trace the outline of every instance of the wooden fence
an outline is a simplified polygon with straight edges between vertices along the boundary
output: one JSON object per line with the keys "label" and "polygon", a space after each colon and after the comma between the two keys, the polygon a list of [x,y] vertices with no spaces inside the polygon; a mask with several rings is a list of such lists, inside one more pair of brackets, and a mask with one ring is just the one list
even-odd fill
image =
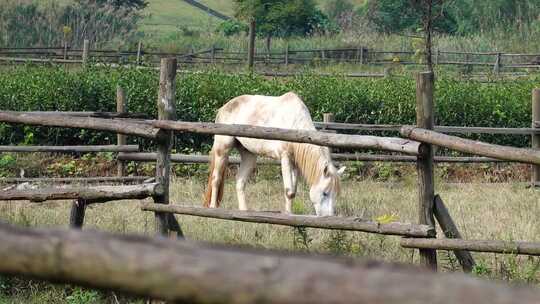
{"label": "wooden fence", "polygon": [[[48,113],[0,112],[0,122],[57,127],[83,128],[115,132],[119,134],[136,136],[153,139],[157,146],[155,183],[147,183],[131,187],[117,186],[104,188],[44,189],[32,192],[17,190],[3,192],[0,199],[41,201],[51,199],[73,199],[71,225],[78,228],[83,225],[85,208],[88,203],[105,202],[119,199],[152,197],[155,203],[142,205],[143,210],[155,212],[158,233],[166,235],[173,231],[182,237],[182,230],[173,214],[183,214],[232,220],[275,224],[298,227],[314,227],[326,229],[341,229],[402,236],[407,238],[402,241],[403,247],[420,249],[421,263],[435,269],[437,265],[436,249],[454,250],[464,270],[470,271],[475,263],[469,250],[519,254],[536,254],[540,244],[524,242],[494,242],[479,240],[461,240],[459,232],[442,200],[436,193],[433,178],[434,164],[433,145],[493,158],[540,165],[540,151],[498,146],[480,142],[471,142],[457,137],[445,135],[434,130],[433,73],[420,73],[417,77],[417,127],[402,127],[401,134],[404,138],[335,134],[318,131],[294,131],[285,129],[204,123],[181,122],[175,121],[175,96],[176,58],[162,59],[158,103],[158,120],[89,117],[60,113]],[[418,223],[399,223],[381,224],[354,217],[328,217],[322,218],[279,214],[246,212],[217,209],[213,210],[170,206],[169,188],[171,159],[171,145],[173,133],[192,132],[215,135],[229,135],[264,139],[279,140],[358,149],[369,149],[405,153],[415,157],[418,164]],[[455,238],[450,241],[442,241],[434,238],[436,219],[448,238]],[[12,231],[1,235],[9,239],[17,234]],[[39,274],[44,268],[37,267],[34,271]],[[89,265],[94,265],[93,260],[86,259]],[[540,95],[535,90],[534,99]],[[233,291],[228,284],[226,290]],[[336,297],[341,293],[330,293]],[[174,265],[168,262],[166,268]],[[54,276],[44,274],[48,279]],[[205,283],[198,281],[198,287]],[[247,268],[251,265],[244,260]],[[87,276],[88,281],[95,277]],[[165,262],[168,256],[162,256]]]}
{"label": "wooden fence", "polygon": [[[291,49],[287,46],[282,52],[257,52],[250,56],[248,51],[242,52],[229,51],[213,46],[206,49],[184,53],[175,53],[144,50],[141,42],[136,50],[131,51],[115,50],[98,50],[90,49],[90,43],[86,39],[82,49],[76,49],[60,47],[28,48],[0,48],[0,61],[15,62],[53,62],[65,64],[82,64],[90,60],[103,63],[146,65],[155,66],[163,56],[175,56],[179,63],[186,65],[204,65],[209,64],[232,65],[249,65],[280,66],[314,64],[319,65],[340,63],[345,64],[376,65],[387,65],[391,66],[406,65],[423,65],[418,61],[417,54],[413,51],[372,50],[363,46],[343,48],[329,48],[298,50]],[[497,74],[506,69],[540,68],[540,54],[522,54],[499,52],[467,52],[445,51],[436,49],[433,53],[432,61],[436,65],[475,67],[487,67]],[[286,72],[263,72],[265,76],[282,77],[294,75]],[[349,77],[384,77],[386,74],[359,74],[351,73]]]}
{"label": "wooden fence", "polygon": [[68,231],[22,228],[0,224],[0,273],[45,279],[61,283],[73,283],[91,287],[165,300],[171,303],[312,303],[344,303],[417,304],[428,303],[451,304],[456,303],[473,304],[509,304],[514,303],[531,304],[540,302],[540,294],[537,289],[512,287],[501,283],[489,282],[461,274],[440,274],[401,265],[388,265],[375,262],[363,262],[349,258],[328,257],[247,249],[236,249],[185,241],[177,241],[139,236],[114,236],[107,233],[74,230]]}

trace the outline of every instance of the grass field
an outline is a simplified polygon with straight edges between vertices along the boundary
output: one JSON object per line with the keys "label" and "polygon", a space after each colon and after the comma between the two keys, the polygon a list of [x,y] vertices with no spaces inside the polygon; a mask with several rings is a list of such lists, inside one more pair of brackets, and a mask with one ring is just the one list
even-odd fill
{"label": "grass field", "polygon": [[[417,252],[399,247],[399,238],[360,233],[293,228],[260,224],[254,224],[181,216],[177,216],[188,239],[296,251],[320,252],[387,261],[396,261],[404,263],[417,263]],[[464,238],[540,241],[540,193],[536,190],[528,189],[522,184],[488,184],[480,183],[460,184],[438,183],[436,189],[446,203]],[[343,184],[341,197],[336,209],[339,215],[353,215],[371,219],[390,217],[399,222],[415,222],[417,193],[414,174],[391,183],[381,183],[370,179],[362,181],[346,180]],[[55,303],[114,303],[115,295],[78,289],[70,286],[39,283],[9,283],[19,288],[3,288],[0,279],[0,303],[39,303],[45,301]],[[136,201],[127,201],[91,206],[86,214],[85,229],[97,229],[123,233],[137,233],[153,235],[154,231],[154,214],[140,212]],[[477,262],[474,275],[513,282],[537,285],[539,281],[540,258],[508,255],[482,254],[473,254]],[[22,202],[7,202],[0,205],[0,219],[23,226],[67,226],[69,211],[69,202],[53,202],[42,204],[30,204]],[[249,207],[256,210],[280,210],[283,204],[280,175],[273,170],[257,176],[248,186],[247,191]],[[200,205],[205,180],[203,176],[188,178],[177,178],[171,186],[172,201],[176,204]],[[294,204],[295,213],[313,213],[306,186],[302,184]],[[445,251],[439,251],[439,261],[443,271],[460,271],[454,256]],[[234,185],[230,180],[226,185],[224,208],[236,208]],[[78,297],[91,297],[92,301],[73,302],[74,295]],[[127,303],[135,300],[124,299]]]}

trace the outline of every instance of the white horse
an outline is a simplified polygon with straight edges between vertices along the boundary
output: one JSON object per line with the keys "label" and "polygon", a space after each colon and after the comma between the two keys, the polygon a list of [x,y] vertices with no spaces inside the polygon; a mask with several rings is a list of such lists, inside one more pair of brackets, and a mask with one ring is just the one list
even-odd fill
{"label": "white horse", "polygon": [[[338,169],[333,165],[329,148],[309,144],[228,136],[215,135],[213,147],[210,153],[211,163],[204,205],[213,208],[218,207],[222,199],[225,173],[228,162],[228,154],[233,147],[239,150],[241,158],[241,162],[236,179],[236,190],[240,210],[248,210],[245,198],[245,186],[249,177],[256,165],[257,154],[280,160],[285,193],[285,213],[291,213],[292,201],[296,194],[298,173],[302,175],[310,186],[310,199],[314,205],[317,216],[329,216],[334,214],[334,207],[340,184],[339,177],[344,171],[344,167]],[[232,124],[241,124],[302,130],[316,130],[309,112],[303,101],[295,94],[290,92],[278,97],[254,95],[245,95],[234,98],[219,109],[216,119],[216,123]]]}

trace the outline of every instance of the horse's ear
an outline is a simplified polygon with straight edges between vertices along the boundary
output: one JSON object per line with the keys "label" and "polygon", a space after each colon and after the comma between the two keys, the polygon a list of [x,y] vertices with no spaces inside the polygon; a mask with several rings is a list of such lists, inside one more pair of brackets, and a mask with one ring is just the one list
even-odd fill
{"label": "horse's ear", "polygon": [[346,166],[343,166],[339,168],[337,172],[338,176],[340,176],[345,172]]}

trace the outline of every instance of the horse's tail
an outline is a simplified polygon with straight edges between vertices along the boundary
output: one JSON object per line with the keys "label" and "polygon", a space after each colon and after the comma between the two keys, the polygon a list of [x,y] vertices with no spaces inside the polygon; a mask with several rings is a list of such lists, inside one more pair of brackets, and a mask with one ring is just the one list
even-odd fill
{"label": "horse's tail", "polygon": [[226,172],[228,165],[228,157],[225,157],[225,161],[222,165],[223,167],[220,176],[218,177],[219,183],[217,187],[219,189],[213,189],[212,184],[215,167],[215,153],[213,148],[210,153],[210,159],[209,174],[208,178],[207,187],[204,199],[203,206],[208,208],[210,205],[213,191],[217,191],[217,198],[216,207],[219,207],[223,197],[224,187],[224,181]]}

